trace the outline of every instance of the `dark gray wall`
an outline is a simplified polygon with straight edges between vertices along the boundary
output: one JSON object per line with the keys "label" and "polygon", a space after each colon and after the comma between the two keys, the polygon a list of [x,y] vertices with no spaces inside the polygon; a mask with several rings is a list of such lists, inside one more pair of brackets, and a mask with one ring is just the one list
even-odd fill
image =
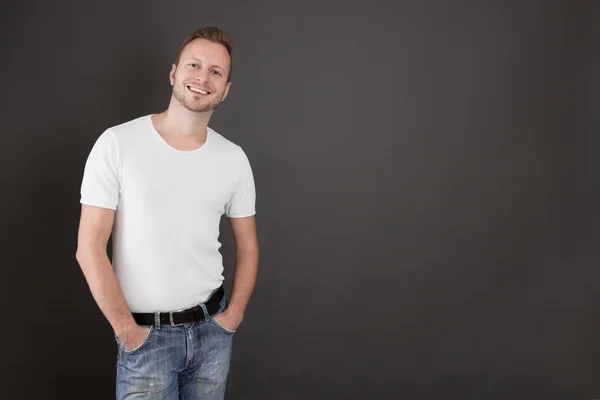
{"label": "dark gray wall", "polygon": [[[2,122],[0,172],[2,179],[2,313],[3,319],[2,392],[20,399],[113,398],[116,348],[110,327],[96,306],[74,257],[79,214],[79,187],[85,160],[97,136],[109,126],[166,108],[170,93],[168,71],[180,43],[188,32],[201,25],[220,25],[235,41],[233,88],[227,101],[217,111],[210,126],[246,149],[256,173],[258,222],[262,254],[258,284],[244,323],[236,335],[228,399],[592,399],[600,396],[599,212],[598,107],[600,100],[600,5],[598,1],[375,1],[287,2],[263,0],[218,2],[103,1],[26,1],[2,5]],[[232,274],[232,242],[226,221],[221,225],[228,279]]]}

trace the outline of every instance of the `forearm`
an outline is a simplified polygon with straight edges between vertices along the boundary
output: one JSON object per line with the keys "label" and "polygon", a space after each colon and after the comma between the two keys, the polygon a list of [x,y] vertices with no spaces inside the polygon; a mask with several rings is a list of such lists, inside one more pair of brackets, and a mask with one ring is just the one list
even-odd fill
{"label": "forearm", "polygon": [[126,334],[127,330],[133,326],[137,326],[133,318],[123,295],[108,257],[105,252],[91,253],[78,254],[77,258],[95,301],[111,325],[117,336],[122,336]]}
{"label": "forearm", "polygon": [[232,285],[232,290],[228,308],[240,315],[244,314],[255,286],[258,269],[259,252],[257,243],[252,245],[242,246],[236,246],[236,258],[235,267]]}

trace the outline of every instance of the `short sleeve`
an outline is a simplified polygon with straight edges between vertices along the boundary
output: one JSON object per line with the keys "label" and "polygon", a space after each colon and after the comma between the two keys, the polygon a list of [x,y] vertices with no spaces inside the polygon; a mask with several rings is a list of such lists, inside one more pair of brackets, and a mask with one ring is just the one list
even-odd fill
{"label": "short sleeve", "polygon": [[96,141],[89,155],[85,165],[81,188],[81,197],[80,202],[83,204],[116,210],[118,203],[121,184],[120,179],[120,175],[119,154],[116,139],[112,131],[107,130]]}
{"label": "short sleeve", "polygon": [[243,150],[241,152],[240,162],[232,196],[229,202],[226,204],[225,211],[226,216],[232,218],[241,218],[255,215],[255,209],[256,193],[253,172],[247,156]]}

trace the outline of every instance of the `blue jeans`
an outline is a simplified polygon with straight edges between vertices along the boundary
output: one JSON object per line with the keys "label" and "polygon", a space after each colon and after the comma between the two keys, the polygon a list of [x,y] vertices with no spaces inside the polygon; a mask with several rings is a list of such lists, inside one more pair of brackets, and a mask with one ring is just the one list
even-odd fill
{"label": "blue jeans", "polygon": [[[176,326],[164,325],[156,326],[148,324],[149,333],[141,345],[128,353],[115,335],[118,347],[116,383],[116,399],[176,400],[183,399],[222,400],[224,396],[230,361],[234,331],[230,331],[219,325],[206,311],[204,304],[200,304],[207,317],[201,321]],[[219,314],[227,307],[227,300],[224,295],[220,303]]]}

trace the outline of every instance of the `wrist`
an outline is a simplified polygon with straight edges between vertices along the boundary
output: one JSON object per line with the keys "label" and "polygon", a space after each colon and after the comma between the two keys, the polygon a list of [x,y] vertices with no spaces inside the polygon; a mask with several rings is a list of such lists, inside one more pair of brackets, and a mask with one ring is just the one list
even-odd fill
{"label": "wrist", "polygon": [[119,338],[128,336],[127,335],[129,331],[130,333],[137,325],[133,319],[130,320],[132,321],[128,321],[114,326],[113,328],[115,333]]}
{"label": "wrist", "polygon": [[240,317],[243,317],[245,311],[245,307],[235,303],[229,303],[226,310],[229,313],[233,314]]}

